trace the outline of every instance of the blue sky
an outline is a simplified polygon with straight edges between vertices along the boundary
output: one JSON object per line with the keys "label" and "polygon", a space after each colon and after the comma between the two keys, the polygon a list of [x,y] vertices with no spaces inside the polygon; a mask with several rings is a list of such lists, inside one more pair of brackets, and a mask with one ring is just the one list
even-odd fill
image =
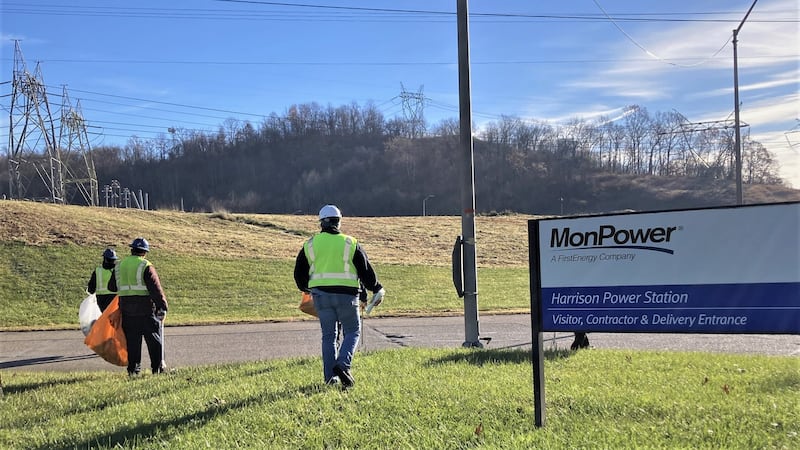
{"label": "blue sky", "polygon": [[[316,102],[324,106],[373,102],[387,117],[402,116],[401,91],[425,94],[424,115],[429,125],[458,116],[456,0],[286,0],[282,2],[195,0],[154,1],[88,0],[1,0],[0,83],[12,80],[15,38],[30,72],[40,66],[51,104],[57,112],[65,84],[73,107],[79,102],[90,131],[91,145],[123,145],[132,134],[149,139],[171,127],[215,131],[228,117],[258,123],[271,112],[282,114],[293,104]],[[576,0],[568,2],[521,0],[470,0],[469,6],[473,122],[478,126],[506,115],[560,124],[574,118],[617,117],[627,105],[638,104],[652,113],[676,110],[693,123],[734,118],[732,29],[738,27],[753,0],[676,0],[668,2],[621,0]],[[741,120],[750,125],[749,133],[777,156],[783,178],[800,189],[800,14],[797,0],[759,0],[740,31],[738,49]],[[0,84],[0,148],[7,149],[11,83]]]}

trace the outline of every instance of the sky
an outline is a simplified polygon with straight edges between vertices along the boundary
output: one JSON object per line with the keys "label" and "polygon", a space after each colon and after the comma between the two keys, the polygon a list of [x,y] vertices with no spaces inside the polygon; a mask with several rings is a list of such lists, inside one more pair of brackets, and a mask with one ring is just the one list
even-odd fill
{"label": "sky", "polygon": [[[65,85],[70,104],[85,117],[91,146],[123,145],[134,135],[145,139],[168,134],[169,128],[215,132],[228,118],[258,124],[272,112],[282,116],[291,105],[316,102],[324,107],[373,104],[388,118],[404,116],[403,96],[423,97],[423,114],[429,126],[458,117],[457,0],[286,0],[282,2],[231,0],[138,0],[0,0],[0,148],[7,152],[16,42],[29,73],[39,67],[53,112],[61,111]],[[734,120],[733,30],[739,27],[737,53],[741,123],[750,125],[742,130],[767,147],[777,158],[782,179],[800,189],[800,3],[796,0],[759,0],[742,23],[753,0],[674,0],[667,2],[632,0],[472,0],[468,2],[472,115],[478,134],[484,125],[508,116],[560,125],[577,118],[592,120],[618,117],[626,106],[637,105],[653,113],[677,111],[693,123]]]}

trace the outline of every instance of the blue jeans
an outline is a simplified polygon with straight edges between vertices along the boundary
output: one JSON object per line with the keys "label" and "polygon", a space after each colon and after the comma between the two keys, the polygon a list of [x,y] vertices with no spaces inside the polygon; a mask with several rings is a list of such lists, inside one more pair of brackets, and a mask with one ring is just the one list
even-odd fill
{"label": "blue jeans", "polygon": [[[360,337],[361,329],[359,306],[359,299],[357,295],[339,294],[325,292],[318,289],[311,289],[314,305],[318,315],[322,334],[322,353],[324,378],[326,382],[334,377],[333,367],[338,365],[345,369],[349,370]],[[338,351],[336,346],[337,322],[341,324],[344,336]]]}

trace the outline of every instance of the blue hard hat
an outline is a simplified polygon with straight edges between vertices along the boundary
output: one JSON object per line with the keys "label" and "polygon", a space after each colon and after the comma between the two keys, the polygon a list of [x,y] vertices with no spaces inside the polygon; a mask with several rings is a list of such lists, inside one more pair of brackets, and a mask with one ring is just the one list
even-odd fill
{"label": "blue hard hat", "polygon": [[106,260],[116,260],[119,258],[114,250],[109,248],[110,249],[106,249],[103,253],[103,258]]}
{"label": "blue hard hat", "polygon": [[149,244],[146,239],[145,239],[141,237],[136,237],[130,245],[131,248],[134,249],[149,252]]}

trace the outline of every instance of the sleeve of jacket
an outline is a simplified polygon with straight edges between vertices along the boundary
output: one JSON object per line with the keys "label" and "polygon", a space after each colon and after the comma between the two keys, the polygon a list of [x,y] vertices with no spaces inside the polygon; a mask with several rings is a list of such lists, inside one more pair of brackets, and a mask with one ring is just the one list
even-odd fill
{"label": "sleeve of jacket", "polygon": [[309,284],[309,272],[310,266],[303,248],[301,248],[296,258],[294,272],[294,279],[297,286],[300,291],[307,292],[309,291],[308,282]]}
{"label": "sleeve of jacket", "polygon": [[95,293],[96,291],[96,271],[93,271],[88,283],[87,288],[87,292],[91,294]]}
{"label": "sleeve of jacket", "polygon": [[358,276],[363,286],[374,293],[380,290],[382,286],[379,282],[373,267],[372,267],[366,254],[360,244],[357,244],[354,256],[352,261],[357,271]]}
{"label": "sleeve of jacket", "polygon": [[144,276],[144,281],[150,295],[150,299],[154,304],[157,310],[159,309],[168,310],[168,304],[156,270],[154,266],[150,265],[145,271]]}
{"label": "sleeve of jacket", "polygon": [[118,291],[116,277],[115,269],[113,269],[108,283],[108,290],[115,293]]}

